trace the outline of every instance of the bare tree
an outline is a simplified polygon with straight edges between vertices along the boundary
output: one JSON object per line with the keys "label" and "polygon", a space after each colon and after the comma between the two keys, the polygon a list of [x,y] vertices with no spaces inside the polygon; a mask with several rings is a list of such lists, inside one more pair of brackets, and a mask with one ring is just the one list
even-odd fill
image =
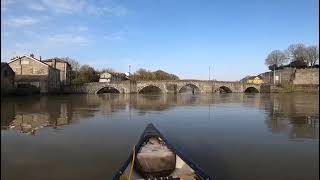
{"label": "bare tree", "polygon": [[116,71],[114,69],[110,68],[103,68],[101,71],[101,73],[107,72],[110,73],[114,73]]}
{"label": "bare tree", "polygon": [[73,70],[77,72],[78,72],[80,68],[80,63],[76,60],[68,57],[65,57],[61,58],[61,59],[67,62],[71,65],[72,70]]}
{"label": "bare tree", "polygon": [[273,51],[269,54],[265,60],[265,64],[268,65],[274,65],[278,67],[283,64],[287,62],[288,61],[288,57],[287,56],[283,51],[279,50],[275,50]]}
{"label": "bare tree", "polygon": [[78,78],[79,74],[80,67],[80,63],[76,60],[68,57],[61,57],[63,58],[59,58],[69,63],[71,67],[72,71],[71,69],[71,80],[73,81]]}
{"label": "bare tree", "polygon": [[92,67],[88,65],[82,65],[79,71],[79,79],[83,82],[98,82],[99,78],[98,72]]}
{"label": "bare tree", "polygon": [[297,61],[301,61],[306,62],[307,60],[307,49],[304,44],[300,43],[296,44],[293,44],[289,46],[287,50],[288,56],[290,60],[290,62]]}
{"label": "bare tree", "polygon": [[132,79],[137,80],[178,80],[179,78],[179,77],[173,74],[171,74],[161,70],[154,71],[154,72],[146,70],[147,69],[139,69],[132,75]]}
{"label": "bare tree", "polygon": [[310,46],[306,48],[306,52],[307,56],[306,62],[309,64],[307,65],[313,67],[313,66],[318,63],[319,63],[319,50],[318,46]]}

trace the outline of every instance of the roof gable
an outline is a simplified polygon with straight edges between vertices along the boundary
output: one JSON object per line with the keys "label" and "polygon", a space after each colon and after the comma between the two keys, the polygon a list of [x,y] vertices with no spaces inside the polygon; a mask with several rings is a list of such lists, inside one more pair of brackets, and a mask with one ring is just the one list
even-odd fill
{"label": "roof gable", "polygon": [[8,64],[9,64],[24,57],[32,60],[42,64],[46,66],[50,66],[49,65],[37,59],[30,56],[29,56],[23,55],[25,56],[17,57],[8,62]]}

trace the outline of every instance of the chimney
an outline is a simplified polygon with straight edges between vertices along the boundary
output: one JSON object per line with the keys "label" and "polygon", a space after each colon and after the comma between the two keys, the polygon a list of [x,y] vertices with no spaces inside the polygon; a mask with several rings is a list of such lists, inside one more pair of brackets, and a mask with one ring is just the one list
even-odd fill
{"label": "chimney", "polygon": [[34,58],[34,54],[30,54],[30,57]]}
{"label": "chimney", "polygon": [[39,58],[40,58],[40,61],[42,61],[41,55]]}

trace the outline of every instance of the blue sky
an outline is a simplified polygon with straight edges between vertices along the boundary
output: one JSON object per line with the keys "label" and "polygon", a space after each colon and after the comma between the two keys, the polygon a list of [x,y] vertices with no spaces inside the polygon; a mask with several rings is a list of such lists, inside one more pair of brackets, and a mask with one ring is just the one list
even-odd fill
{"label": "blue sky", "polygon": [[291,44],[300,42],[309,45],[319,45],[319,2],[315,0],[230,0],[223,1],[213,0],[90,0],[1,0],[1,61],[7,61],[13,56],[33,53],[43,58],[60,57],[70,57],[76,59],[82,64],[89,64],[98,69],[105,68],[112,68],[118,71],[127,72],[130,63],[132,71],[142,68],[153,70],[161,69],[176,74],[183,79],[208,79],[208,70],[211,65],[211,78],[219,80],[238,80],[247,75],[255,75],[268,70],[263,61],[269,52],[276,49],[285,49]]}

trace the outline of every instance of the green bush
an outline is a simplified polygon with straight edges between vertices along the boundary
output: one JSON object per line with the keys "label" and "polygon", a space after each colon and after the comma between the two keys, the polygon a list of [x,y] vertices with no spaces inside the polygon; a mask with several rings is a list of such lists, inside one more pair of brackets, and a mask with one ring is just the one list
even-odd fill
{"label": "green bush", "polygon": [[280,86],[282,87],[282,91],[280,92],[287,93],[294,92],[295,90],[295,86],[291,83],[284,83]]}
{"label": "green bush", "polygon": [[294,61],[290,63],[290,66],[293,67],[300,69],[303,68],[307,68],[308,67],[307,63],[303,61],[297,61],[299,60],[295,61]]}

